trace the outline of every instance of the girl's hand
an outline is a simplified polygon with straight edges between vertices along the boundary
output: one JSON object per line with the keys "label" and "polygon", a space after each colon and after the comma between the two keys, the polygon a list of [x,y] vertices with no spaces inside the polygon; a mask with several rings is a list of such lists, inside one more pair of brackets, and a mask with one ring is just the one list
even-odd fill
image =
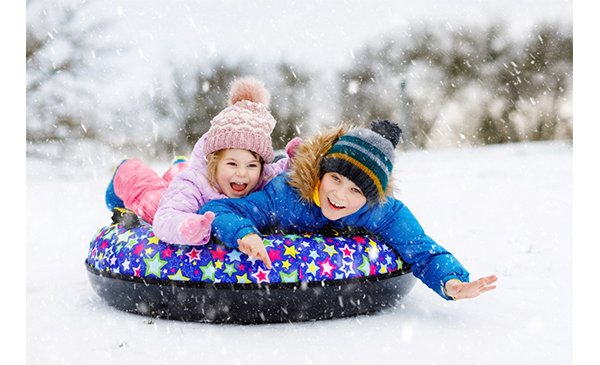
{"label": "girl's hand", "polygon": [[238,239],[239,250],[249,256],[254,257],[264,262],[264,263],[268,270],[272,268],[271,260],[268,255],[262,239],[259,235],[255,234],[250,234],[242,239]]}
{"label": "girl's hand", "polygon": [[299,137],[295,137],[290,141],[286,144],[285,150],[290,160],[293,159],[297,151],[297,147],[302,141],[303,140]]}
{"label": "girl's hand", "polygon": [[208,211],[202,215],[193,215],[183,221],[179,228],[179,234],[182,239],[190,245],[204,245],[210,240],[211,228],[211,224],[215,217],[213,212]]}
{"label": "girl's hand", "polygon": [[457,300],[462,299],[474,298],[485,292],[492,290],[496,288],[496,286],[491,284],[496,282],[498,278],[494,275],[484,277],[477,280],[469,283],[465,283],[458,280],[453,279],[446,282],[445,286],[446,294],[451,297]]}

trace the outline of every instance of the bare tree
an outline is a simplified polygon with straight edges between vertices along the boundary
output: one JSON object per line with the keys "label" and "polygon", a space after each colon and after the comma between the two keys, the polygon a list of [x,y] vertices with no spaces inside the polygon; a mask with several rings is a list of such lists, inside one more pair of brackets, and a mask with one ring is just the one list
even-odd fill
{"label": "bare tree", "polygon": [[[433,132],[444,133],[447,140],[460,140],[470,144],[485,144],[561,138],[572,138],[572,115],[567,111],[572,95],[572,30],[565,30],[555,26],[540,26],[532,31],[529,42],[518,42],[507,38],[503,26],[494,24],[485,28],[435,28],[426,24],[409,30],[401,36],[389,37],[380,44],[367,47],[356,58],[355,64],[340,75],[342,116],[346,118],[355,115],[363,122],[377,118],[390,118],[400,121],[408,115],[412,144],[417,147],[427,147],[435,137]],[[398,95],[400,85],[406,85],[405,95]],[[403,105],[409,112],[399,113]]]}
{"label": "bare tree", "polygon": [[40,142],[52,140],[65,140],[87,138],[95,138],[98,132],[94,123],[96,102],[92,96],[94,81],[91,75],[93,66],[99,56],[107,50],[96,43],[98,32],[107,24],[80,22],[77,14],[90,3],[83,3],[76,5],[59,4],[50,2],[27,0],[26,50],[26,98],[27,112],[26,139],[31,142]]}
{"label": "bare tree", "polygon": [[310,77],[291,64],[283,62],[277,65],[277,80],[272,89],[271,112],[277,123],[272,134],[273,147],[276,149],[283,149],[288,142],[295,137],[301,135],[309,116],[309,91]]}

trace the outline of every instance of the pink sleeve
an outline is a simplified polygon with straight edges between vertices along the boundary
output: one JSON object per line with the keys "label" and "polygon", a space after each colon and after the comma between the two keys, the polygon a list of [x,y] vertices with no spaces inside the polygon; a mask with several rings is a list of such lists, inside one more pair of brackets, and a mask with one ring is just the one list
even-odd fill
{"label": "pink sleeve", "polygon": [[159,204],[154,218],[153,227],[155,236],[163,241],[175,244],[184,245],[188,243],[179,235],[179,229],[184,221],[193,215],[197,215],[201,207],[208,201],[225,197],[210,186],[205,176],[206,170],[206,164],[203,152],[203,146],[207,135],[203,135],[197,142],[193,149],[188,168],[175,175]]}
{"label": "pink sleeve", "polygon": [[188,168],[175,176],[160,203],[154,219],[153,226],[156,237],[163,241],[171,243],[184,245],[189,244],[179,235],[180,227],[184,220],[192,216],[197,215],[201,207],[209,200],[222,198],[223,196],[210,187],[206,179],[192,169]]}

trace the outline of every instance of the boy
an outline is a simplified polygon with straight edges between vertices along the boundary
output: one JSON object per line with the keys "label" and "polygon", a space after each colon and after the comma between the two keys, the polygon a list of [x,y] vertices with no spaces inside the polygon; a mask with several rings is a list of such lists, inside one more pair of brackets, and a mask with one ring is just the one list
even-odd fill
{"label": "boy", "polygon": [[299,145],[289,172],[279,175],[261,191],[240,199],[215,200],[205,205],[198,213],[215,212],[215,218],[212,224],[212,233],[224,243],[264,262],[267,268],[271,269],[271,262],[259,233],[276,232],[294,233],[313,232],[325,234],[333,232],[346,236],[369,233],[379,236],[397,251],[405,262],[411,265],[414,275],[446,300],[473,298],[496,287],[492,285],[497,279],[495,275],[481,278],[469,283],[469,274],[454,256],[426,235],[416,219],[405,205],[392,197],[393,191],[391,181],[395,148],[400,139],[401,130],[397,125],[386,120],[371,122],[371,129],[355,128],[346,125],[326,131]]}

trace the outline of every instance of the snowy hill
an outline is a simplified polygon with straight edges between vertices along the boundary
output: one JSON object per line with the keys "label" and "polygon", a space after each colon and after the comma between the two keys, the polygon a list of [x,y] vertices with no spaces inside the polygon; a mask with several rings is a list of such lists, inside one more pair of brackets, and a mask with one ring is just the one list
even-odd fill
{"label": "snowy hill", "polygon": [[[374,315],[307,323],[244,326],[191,323],[152,319],[119,311],[106,305],[91,289],[83,263],[93,234],[110,221],[110,214],[103,204],[103,195],[113,167],[112,156],[89,157],[86,164],[70,159],[65,163],[54,164],[35,158],[27,158],[26,280],[27,364],[60,364],[224,363],[298,364],[392,362],[412,364],[567,364],[573,361],[573,145],[569,142],[497,145],[464,149],[398,152],[397,162],[398,198],[409,206],[429,235],[457,256],[474,278],[495,273],[499,277],[498,289],[473,300],[446,302],[419,282],[410,294],[396,308]],[[160,164],[154,167],[161,173],[167,165]]]}

